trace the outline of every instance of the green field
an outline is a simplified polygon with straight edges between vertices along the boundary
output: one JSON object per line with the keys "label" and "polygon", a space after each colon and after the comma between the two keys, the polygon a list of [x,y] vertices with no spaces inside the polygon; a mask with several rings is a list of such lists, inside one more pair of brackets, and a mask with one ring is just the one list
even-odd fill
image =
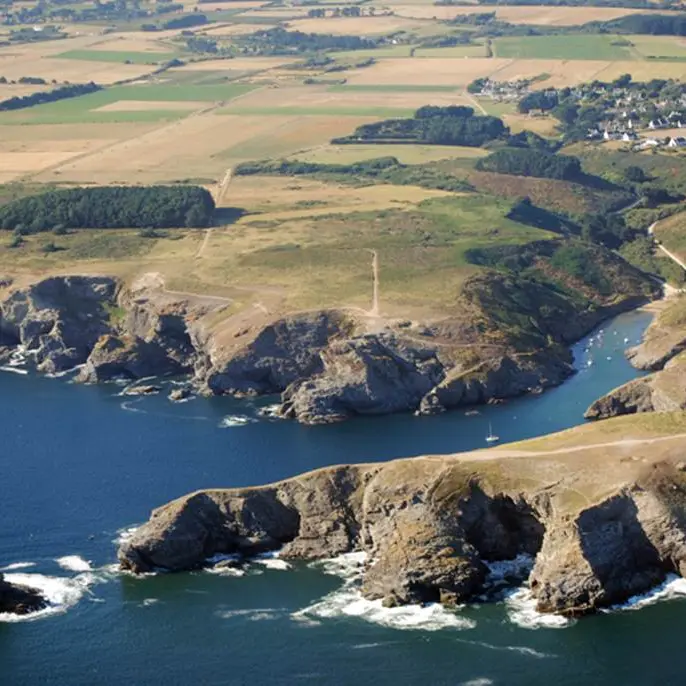
{"label": "green field", "polygon": [[443,159],[460,158],[473,159],[489,154],[481,148],[450,146],[414,145],[346,145],[338,146],[319,146],[310,150],[301,151],[292,155],[289,159],[324,164],[350,164],[383,156],[394,156],[403,164],[419,164]]}
{"label": "green field", "polygon": [[661,58],[686,59],[686,45],[681,37],[663,36],[657,36],[633,35],[626,38],[633,44],[635,51],[645,58],[654,57]]}
{"label": "green field", "polygon": [[453,58],[458,57],[477,58],[488,57],[486,46],[478,43],[473,45],[462,45],[450,47],[438,48],[417,48],[414,54],[415,57],[424,58]]}
{"label": "green field", "polygon": [[152,52],[136,52],[116,51],[94,50],[73,50],[56,55],[57,58],[70,59],[74,59],[99,62],[110,62],[149,65],[160,64],[171,60],[178,57],[178,53]]}
{"label": "green field", "polygon": [[229,100],[252,90],[254,86],[228,83],[213,86],[149,85],[121,86],[108,88],[100,91],[79,97],[62,100],[26,109],[0,113],[0,124],[44,124],[101,122],[101,123],[162,121],[180,118],[189,114],[188,110],[110,111],[96,111],[98,108],[121,101],[173,102],[196,101],[208,103]]}
{"label": "green field", "polygon": [[335,59],[351,59],[357,62],[364,59],[389,57],[393,58],[404,57],[410,57],[411,46],[407,45],[398,45],[366,50],[360,50],[328,53],[329,56]]}
{"label": "green field", "polygon": [[602,60],[615,61],[636,59],[636,55],[630,46],[626,46],[615,44],[626,40],[626,37],[610,35],[571,34],[566,35],[508,37],[498,38],[493,41],[495,57],[502,58],[581,60]]}

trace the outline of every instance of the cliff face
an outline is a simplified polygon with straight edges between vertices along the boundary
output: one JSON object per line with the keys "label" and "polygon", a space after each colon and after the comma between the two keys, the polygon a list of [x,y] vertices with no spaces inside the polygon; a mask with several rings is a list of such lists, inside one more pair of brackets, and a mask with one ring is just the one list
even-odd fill
{"label": "cliff face", "polygon": [[60,372],[82,365],[78,379],[85,382],[105,381],[118,376],[134,379],[150,375],[190,372],[200,355],[193,339],[192,321],[196,311],[183,302],[153,300],[129,293],[116,278],[81,276],[51,277],[29,287],[14,291],[0,306],[0,345],[7,352],[20,345],[31,356],[39,371],[50,373]]}
{"label": "cliff face", "polygon": [[[81,276],[55,277],[13,292],[0,306],[0,359],[17,346],[23,346],[41,371],[54,373],[81,366],[76,380],[93,383],[120,377],[131,379],[169,374],[189,374],[200,392],[238,396],[282,393],[281,415],[309,424],[332,422],[355,416],[409,411],[429,415],[455,407],[496,401],[559,384],[573,372],[568,345],[601,321],[644,300],[652,292],[632,273],[625,279],[616,279],[623,292],[608,297],[590,294],[572,299],[562,289],[543,283],[493,272],[468,279],[450,315],[440,320],[409,322],[333,310],[291,314],[278,319],[271,315],[232,329],[233,315],[225,313],[231,301],[167,291],[159,275],[147,274],[130,286],[111,278]],[[623,276],[620,263],[612,268]]]}
{"label": "cliff face", "polygon": [[0,613],[27,614],[43,609],[46,605],[46,601],[38,591],[30,588],[11,584],[5,580],[2,573],[0,573]]}
{"label": "cliff face", "polygon": [[39,370],[52,373],[62,371],[84,363],[99,338],[110,330],[108,309],[114,306],[117,292],[117,282],[112,278],[71,276],[49,278],[25,289],[16,291],[0,304],[0,340],[4,346],[23,345],[27,351],[32,353]]}
{"label": "cliff face", "polygon": [[[121,567],[140,573],[159,567],[177,571],[202,566],[205,559],[219,553],[238,553],[248,557],[256,552],[279,549],[283,558],[319,559],[353,551],[369,553],[362,589],[365,596],[391,605],[422,602],[461,603],[483,592],[489,561],[512,559],[522,552],[537,556],[529,583],[540,610],[571,615],[583,614],[620,602],[661,582],[668,573],[686,572],[686,476],[683,467],[650,445],[638,441],[628,461],[625,450],[615,447],[566,455],[527,454],[517,458],[498,458],[498,450],[487,452],[485,461],[474,461],[473,456],[426,457],[380,464],[327,468],[266,487],[198,492],[161,507],[119,550]],[[684,443],[670,443],[670,452],[681,452]]]}

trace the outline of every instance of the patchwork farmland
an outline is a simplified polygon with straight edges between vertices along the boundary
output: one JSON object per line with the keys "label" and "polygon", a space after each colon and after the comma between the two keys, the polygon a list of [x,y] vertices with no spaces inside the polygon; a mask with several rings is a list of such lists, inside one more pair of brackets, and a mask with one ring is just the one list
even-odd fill
{"label": "patchwork farmland", "polygon": [[[270,311],[340,304],[363,308],[369,291],[368,252],[388,243],[383,262],[386,307],[407,317],[415,309],[444,306],[474,269],[463,255],[473,245],[532,240],[550,234],[539,228],[523,227],[507,218],[512,202],[524,196],[570,214],[618,205],[614,195],[557,181],[538,181],[475,171],[478,161],[489,154],[486,148],[412,141],[338,143],[366,124],[408,118],[425,105],[471,107],[477,115],[499,116],[513,134],[529,131],[549,139],[560,134],[555,116],[534,117],[517,111],[515,101],[480,98],[467,90],[474,79],[527,80],[532,91],[613,79],[629,72],[637,80],[686,78],[686,39],[676,36],[588,34],[574,28],[587,21],[610,21],[638,14],[638,9],[613,7],[449,5],[397,0],[380,7],[350,2],[286,6],[276,2],[182,3],[184,9],[146,19],[65,21],[56,40],[10,40],[16,32],[44,30],[42,24],[8,25],[0,38],[0,102],[91,81],[101,88],[91,93],[0,112],[0,196],[7,199],[55,187],[194,183],[209,188],[217,201],[221,223],[205,234],[180,230],[166,237],[141,238],[134,230],[106,236],[86,231],[59,237],[57,254],[44,251],[44,238],[26,238],[20,251],[0,245],[0,259],[11,259],[18,275],[72,268],[96,272],[105,269],[132,277],[145,270],[163,273],[171,289],[224,294],[239,308],[251,299],[247,291],[259,283],[261,305]],[[372,181],[366,176],[348,180],[334,174],[299,176],[234,173],[242,163],[268,160],[336,168],[365,163],[383,157],[420,171]],[[487,35],[479,21],[496,21],[510,27],[505,35]],[[522,25],[555,30],[555,35],[522,35]],[[489,232],[480,238],[470,229],[474,221]],[[290,42],[294,35],[308,44],[307,50]]]}

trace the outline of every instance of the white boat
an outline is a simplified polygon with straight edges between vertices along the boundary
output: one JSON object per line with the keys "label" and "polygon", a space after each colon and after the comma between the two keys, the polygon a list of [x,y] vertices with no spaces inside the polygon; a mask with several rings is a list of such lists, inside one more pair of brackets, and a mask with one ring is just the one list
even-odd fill
{"label": "white boat", "polygon": [[486,437],[486,442],[489,443],[494,443],[499,441],[500,440],[499,436],[494,435],[492,430],[492,426],[490,422],[489,424],[489,432],[487,436]]}

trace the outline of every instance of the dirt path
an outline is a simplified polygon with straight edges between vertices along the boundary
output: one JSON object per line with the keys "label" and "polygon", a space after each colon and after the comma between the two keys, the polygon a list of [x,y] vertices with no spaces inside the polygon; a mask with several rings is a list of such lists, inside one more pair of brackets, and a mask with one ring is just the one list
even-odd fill
{"label": "dirt path", "polygon": [[372,257],[373,292],[372,299],[372,306],[369,315],[375,317],[379,317],[379,265],[378,254],[376,250],[370,250]]}
{"label": "dirt path", "polygon": [[[686,263],[673,253],[666,248],[661,243],[657,246],[661,251],[685,271],[686,271]],[[659,222],[657,221],[648,227],[647,232],[649,236],[654,236],[655,228]]]}
{"label": "dirt path", "polygon": [[[219,207],[226,193],[231,182],[233,173],[232,168],[228,168],[225,173],[221,181],[215,188],[214,195],[215,207]],[[214,229],[211,227],[206,230],[203,240],[195,256],[196,259],[203,257]]]}
{"label": "dirt path", "polygon": [[675,440],[686,439],[686,433],[643,439],[629,439],[593,444],[587,444],[544,451],[529,451],[500,448],[487,449],[455,454],[450,457],[462,460],[491,460],[503,458],[519,458],[561,455],[611,447],[633,447],[641,445],[650,445]]}
{"label": "dirt path", "polygon": [[465,90],[462,94],[465,99],[467,100],[484,115],[488,115],[487,111],[480,103]]}

